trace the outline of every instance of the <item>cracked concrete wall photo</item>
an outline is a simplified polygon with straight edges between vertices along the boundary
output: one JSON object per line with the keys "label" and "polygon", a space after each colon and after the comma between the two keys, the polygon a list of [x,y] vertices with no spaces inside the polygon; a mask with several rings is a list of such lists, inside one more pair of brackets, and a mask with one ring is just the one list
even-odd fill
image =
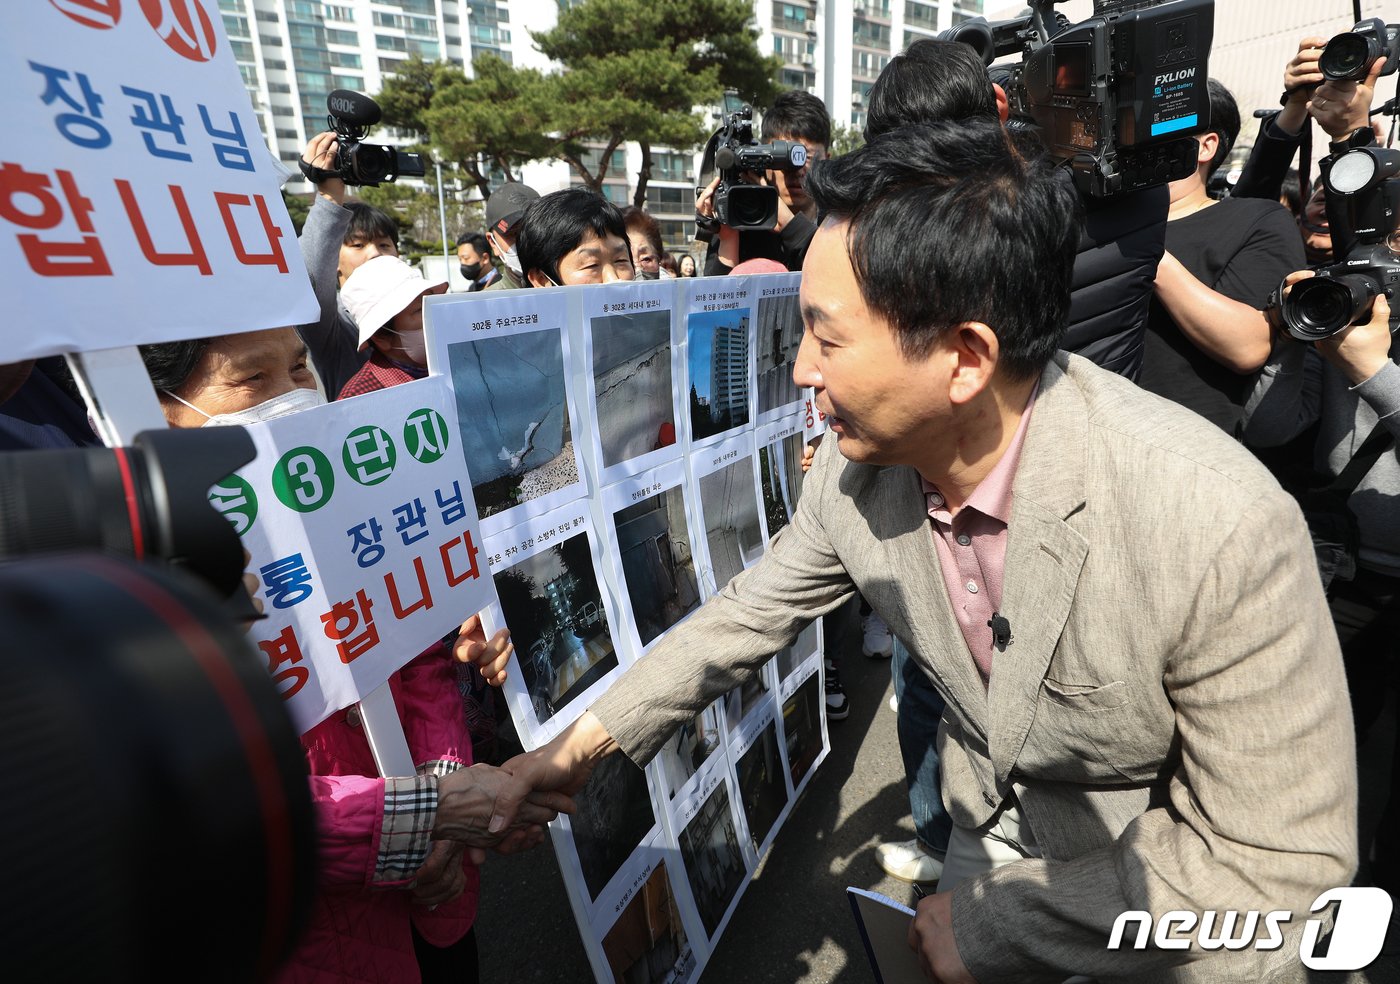
{"label": "cracked concrete wall photo", "polygon": [[721,589],[746,566],[746,561],[754,559],[762,552],[763,542],[758,510],[758,497],[753,479],[752,458],[745,457],[700,479],[700,497],[712,567],[715,575],[716,589]]}
{"label": "cracked concrete wall photo", "polygon": [[803,327],[798,296],[794,294],[782,297],[764,298],[759,301],[757,320],[758,373],[757,410],[760,414],[800,400],[803,394],[793,381],[793,369],[803,333]]}
{"label": "cracked concrete wall photo", "polygon": [[604,467],[609,467],[653,451],[676,440],[671,359],[671,328],[669,311],[655,311],[594,318],[591,324],[596,405],[595,411]]}
{"label": "cracked concrete wall photo", "polygon": [[456,398],[463,452],[482,517],[579,481],[573,458],[566,403],[562,343],[557,331],[542,331],[452,344],[448,349],[449,365]]}

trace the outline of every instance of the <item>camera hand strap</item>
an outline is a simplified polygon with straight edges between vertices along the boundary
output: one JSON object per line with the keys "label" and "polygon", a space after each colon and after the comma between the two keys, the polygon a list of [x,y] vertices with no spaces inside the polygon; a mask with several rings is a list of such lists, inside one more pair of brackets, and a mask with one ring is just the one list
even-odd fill
{"label": "camera hand strap", "polygon": [[1360,481],[1382,455],[1394,443],[1394,439],[1383,422],[1378,422],[1345,467],[1332,482],[1323,487],[1322,491],[1337,492],[1348,497],[1354,492]]}

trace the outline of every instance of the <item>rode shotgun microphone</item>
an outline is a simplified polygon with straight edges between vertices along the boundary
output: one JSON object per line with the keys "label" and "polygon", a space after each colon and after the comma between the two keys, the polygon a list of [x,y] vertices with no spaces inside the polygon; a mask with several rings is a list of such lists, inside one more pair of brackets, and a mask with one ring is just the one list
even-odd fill
{"label": "rode shotgun microphone", "polygon": [[343,123],[352,127],[359,127],[367,130],[379,122],[382,114],[377,102],[363,94],[351,90],[337,89],[329,94],[327,104],[329,112]]}

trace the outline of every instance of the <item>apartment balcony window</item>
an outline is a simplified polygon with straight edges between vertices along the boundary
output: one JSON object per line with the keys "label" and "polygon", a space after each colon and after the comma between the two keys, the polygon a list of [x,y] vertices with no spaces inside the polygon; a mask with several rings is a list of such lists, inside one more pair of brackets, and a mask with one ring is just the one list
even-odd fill
{"label": "apartment balcony window", "polygon": [[892,36],[891,28],[887,25],[867,21],[857,20],[854,27],[853,36],[853,44],[879,49],[888,50]]}
{"label": "apartment balcony window", "polygon": [[654,180],[665,181],[693,181],[694,164],[691,155],[673,152],[653,152],[651,176]]}
{"label": "apartment balcony window", "polygon": [[[694,208],[695,196],[692,188],[661,187],[649,184],[647,191],[647,209],[654,213],[683,213],[692,212]],[[653,170],[653,179],[656,176]]]}
{"label": "apartment balcony window", "polygon": [[254,63],[255,59],[253,47],[250,42],[230,39],[230,47],[237,62],[246,63]]}
{"label": "apartment balcony window", "polygon": [[695,238],[695,223],[690,221],[660,220],[659,224],[664,246],[673,250],[682,248]]}
{"label": "apartment balcony window", "polygon": [[353,23],[355,19],[353,8],[335,6],[330,4],[325,4],[323,10],[325,20],[330,21],[346,23]]}
{"label": "apartment balcony window", "polygon": [[917,0],[908,0],[905,4],[904,18],[906,25],[933,31],[938,30],[938,11],[936,7],[926,3],[917,2]]}
{"label": "apartment balcony window", "polygon": [[328,28],[325,31],[326,39],[327,43],[348,46],[358,46],[359,42],[359,37],[358,32]]}
{"label": "apartment balcony window", "polygon": [[247,18],[242,16],[237,16],[228,14],[224,14],[222,18],[226,29],[226,33],[232,38],[237,37],[243,38],[250,37]]}
{"label": "apartment balcony window", "polygon": [[490,55],[500,59],[507,65],[513,65],[513,57],[510,51],[491,45],[482,45],[473,43],[470,48],[473,59],[483,55]]}

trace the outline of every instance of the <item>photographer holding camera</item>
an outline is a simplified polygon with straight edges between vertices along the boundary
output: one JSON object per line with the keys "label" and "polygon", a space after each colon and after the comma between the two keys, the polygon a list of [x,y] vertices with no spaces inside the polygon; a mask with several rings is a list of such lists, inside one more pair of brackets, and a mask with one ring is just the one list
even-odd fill
{"label": "photographer holding camera", "polygon": [[[761,139],[765,145],[783,141],[804,147],[803,163],[766,170],[762,179],[752,172],[744,172],[744,180],[772,187],[777,193],[777,217],[770,230],[739,230],[719,222],[710,243],[703,271],[705,276],[727,275],[740,261],[757,258],[775,259],[792,271],[800,271],[810,242],[816,230],[816,206],[803,187],[810,164],[826,158],[831,138],[831,120],[824,104],[815,95],[795,90],[781,94],[762,118]],[[724,175],[719,173],[697,196],[696,212],[699,225],[717,224],[716,195],[720,193]]]}
{"label": "photographer holding camera", "polygon": [[[1296,492],[1310,525],[1334,623],[1342,648],[1359,745],[1386,708],[1400,650],[1400,557],[1400,460],[1395,447],[1400,431],[1400,370],[1395,333],[1400,324],[1400,260],[1395,249],[1400,228],[1394,203],[1400,199],[1400,151],[1375,147],[1368,115],[1377,77],[1395,71],[1395,45],[1389,55],[1368,45],[1370,61],[1355,57],[1364,22],[1318,51],[1308,38],[1298,59],[1312,58],[1317,73],[1302,78],[1328,78],[1315,88],[1307,109],[1335,139],[1322,163],[1322,185],[1333,235],[1332,264],[1289,274],[1278,296],[1273,350],[1246,403],[1243,436],[1254,447],[1273,448],[1315,430],[1312,451],[1314,486]],[[1400,823],[1393,771],[1384,813],[1376,827],[1362,831],[1363,860],[1374,836],[1371,882],[1393,893],[1400,889],[1400,863],[1393,840],[1378,834]]]}

